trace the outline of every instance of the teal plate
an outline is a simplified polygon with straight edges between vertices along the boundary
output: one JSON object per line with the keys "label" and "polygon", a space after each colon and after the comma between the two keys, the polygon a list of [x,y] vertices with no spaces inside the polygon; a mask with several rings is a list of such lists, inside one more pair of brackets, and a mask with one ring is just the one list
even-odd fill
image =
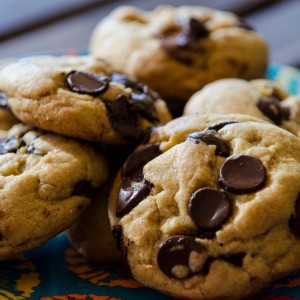
{"label": "teal plate", "polygon": [[[136,300],[140,299],[147,300],[167,300],[172,298],[150,289],[141,286],[135,281],[125,276],[120,265],[118,264],[106,266],[93,264],[77,252],[70,244],[64,234],[61,234],[39,247],[24,254],[13,261],[0,263],[0,300],[9,299],[14,300],[29,299],[52,300]],[[300,299],[300,271],[282,279],[263,289],[260,294],[253,298],[255,300],[285,300]],[[300,93],[300,71],[291,67],[275,64],[271,64],[267,73],[267,78],[280,82],[289,93],[294,95]]]}

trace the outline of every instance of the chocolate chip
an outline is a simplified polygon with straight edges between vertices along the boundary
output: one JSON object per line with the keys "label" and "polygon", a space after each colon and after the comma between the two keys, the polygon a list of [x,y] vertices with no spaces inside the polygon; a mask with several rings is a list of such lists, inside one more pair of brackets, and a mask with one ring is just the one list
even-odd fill
{"label": "chocolate chip", "polygon": [[219,229],[222,224],[227,221],[232,211],[232,207],[231,200],[229,196],[226,192],[219,190],[211,188],[201,188],[196,191],[192,196],[189,201],[188,206],[188,211],[192,219],[198,227],[210,231]]}
{"label": "chocolate chip", "polygon": [[220,170],[219,177],[219,182],[227,189],[232,192],[239,193],[250,193],[258,190],[265,184],[267,177],[265,168],[261,161],[257,158],[245,155],[239,155],[230,157],[225,161]]}
{"label": "chocolate chip", "polygon": [[202,50],[199,45],[195,46],[200,38],[205,38],[209,35],[209,31],[206,26],[205,23],[195,18],[188,19],[179,19],[177,23],[180,25],[178,30],[172,30],[164,32],[156,36],[160,39],[162,48],[172,57],[177,60],[184,64],[191,65],[193,62],[190,51],[194,51],[198,54],[200,54]]}
{"label": "chocolate chip", "polygon": [[208,36],[209,35],[209,31],[205,25],[205,23],[195,18],[191,18],[185,23],[183,23],[183,28],[182,33],[186,36],[189,41],[188,40],[188,44],[192,42],[190,41],[196,41],[200,39],[200,38],[204,38]]}
{"label": "chocolate chip", "polygon": [[[206,256],[204,247],[195,241],[194,237],[186,236],[174,236],[167,239],[160,244],[157,256],[157,263],[160,270],[169,277],[177,279],[183,279],[188,278],[192,276],[197,273],[201,272],[203,266],[206,260]],[[192,261],[191,256],[194,254],[202,256],[202,261],[198,260],[195,266],[195,261]]]}
{"label": "chocolate chip", "polygon": [[96,191],[96,188],[92,185],[90,181],[86,180],[82,180],[78,182],[77,182],[73,188],[72,196],[84,196],[88,198],[92,198]]}
{"label": "chocolate chip", "polygon": [[18,136],[13,136],[7,139],[0,139],[0,154],[10,153],[11,152],[15,152],[20,148],[25,145],[25,144],[22,138]]}
{"label": "chocolate chip", "polygon": [[135,181],[128,179],[122,180],[122,183],[119,192],[116,204],[116,217],[121,218],[127,214],[143,200],[150,194],[151,189],[153,185],[144,179],[140,181]]}
{"label": "chocolate chip", "polygon": [[257,106],[263,114],[273,121],[276,125],[280,125],[281,124],[283,120],[288,120],[290,116],[290,112],[288,108],[286,106],[285,108],[281,107],[281,103],[276,97],[270,96],[268,97],[261,97],[258,102]]}
{"label": "chocolate chip", "polygon": [[81,94],[88,94],[93,96],[97,96],[105,92],[108,88],[109,84],[109,80],[107,77],[92,73],[86,72],[75,71],[71,71],[67,76],[66,80],[69,88],[72,91]]}
{"label": "chocolate chip", "polygon": [[228,157],[230,154],[230,150],[226,143],[219,138],[217,132],[214,130],[206,130],[204,131],[200,131],[192,133],[187,136],[187,140],[188,140],[196,144],[199,144],[200,142],[204,143],[208,145],[216,145],[215,154],[224,157]]}
{"label": "chocolate chip", "polygon": [[131,103],[137,113],[146,119],[151,122],[155,122],[159,121],[159,120],[156,109],[154,105],[154,101],[153,100],[148,94],[140,93],[136,93],[132,92],[131,95],[132,102]]}
{"label": "chocolate chip", "polygon": [[236,123],[240,123],[241,122],[231,121],[223,121],[221,122],[215,123],[209,126],[206,130],[213,130],[218,131],[227,125]]}
{"label": "chocolate chip", "polygon": [[294,212],[289,221],[289,225],[291,232],[300,238],[300,195],[299,193],[295,203]]}
{"label": "chocolate chip", "polygon": [[142,178],[143,176],[143,167],[150,161],[161,154],[162,153],[159,147],[159,144],[148,144],[141,149],[132,153],[125,162],[121,170],[121,175],[122,179],[127,178]]}
{"label": "chocolate chip", "polygon": [[107,101],[105,102],[108,112],[108,116],[112,127],[116,131],[121,135],[126,138],[130,139],[137,140],[141,138],[142,132],[138,125],[137,117],[136,113],[132,109],[129,103],[129,99],[125,95],[121,94],[113,101]]}
{"label": "chocolate chip", "polygon": [[150,90],[149,87],[139,82],[133,78],[128,76],[124,74],[116,73],[111,73],[111,81],[119,83],[126,87],[130,87],[132,90],[130,97],[131,100],[130,103],[134,108],[136,112],[146,119],[152,122],[154,121],[158,121],[157,113],[153,102],[160,98],[158,94]]}
{"label": "chocolate chip", "polygon": [[153,91],[146,85],[127,75],[119,73],[115,73],[115,72],[111,74],[111,81],[119,83],[125,86],[125,87],[129,87],[136,93],[143,93],[148,95],[155,101],[159,99],[160,97],[161,96],[157,93]]}

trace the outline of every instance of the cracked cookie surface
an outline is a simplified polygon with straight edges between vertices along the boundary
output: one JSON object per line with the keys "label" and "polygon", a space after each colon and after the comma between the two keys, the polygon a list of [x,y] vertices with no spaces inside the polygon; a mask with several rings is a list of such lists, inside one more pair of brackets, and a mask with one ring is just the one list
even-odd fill
{"label": "cracked cookie surface", "polygon": [[108,64],[101,60],[86,56],[49,56],[45,55],[22,58],[6,65],[0,71],[0,94],[7,98],[7,104],[14,114],[24,123],[53,132],[77,138],[114,145],[124,145],[133,144],[142,139],[147,130],[154,125],[168,122],[171,117],[164,101],[154,92],[145,85],[128,76],[112,71]]}
{"label": "cracked cookie surface", "polygon": [[81,142],[55,134],[39,131],[23,124],[17,124],[7,131],[0,130],[0,184],[1,188],[0,199],[0,260],[9,259],[23,252],[40,245],[69,227],[90,203],[91,193],[106,180],[108,173],[107,163],[105,157],[89,143]]}
{"label": "cracked cookie surface", "polygon": [[140,145],[123,166],[116,180],[110,199],[109,216],[124,262],[136,280],[145,285],[178,298],[191,299],[240,299],[251,296],[272,281],[299,268],[300,242],[299,210],[300,174],[300,141],[295,135],[264,121],[244,115],[212,115],[192,115],[179,118],[153,130],[148,144]]}
{"label": "cracked cookie surface", "polygon": [[93,31],[90,41],[90,52],[94,55],[106,59],[113,67],[129,74],[147,84],[171,103],[176,102],[186,102],[192,94],[208,83],[220,78],[228,77],[250,79],[263,77],[267,66],[268,56],[268,48],[264,39],[256,33],[242,20],[234,14],[199,6],[183,6],[175,7],[163,5],[157,7],[152,11],[144,11],[132,6],[125,6],[118,8],[100,22]]}

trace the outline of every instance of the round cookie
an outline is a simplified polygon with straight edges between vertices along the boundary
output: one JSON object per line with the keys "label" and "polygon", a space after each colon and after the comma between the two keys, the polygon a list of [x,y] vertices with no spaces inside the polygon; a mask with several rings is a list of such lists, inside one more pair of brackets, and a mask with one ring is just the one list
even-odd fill
{"label": "round cookie", "polygon": [[155,125],[169,121],[171,117],[164,101],[159,98],[158,94],[152,91],[145,85],[138,82],[134,79],[123,74],[113,72],[105,62],[88,56],[44,56],[26,57],[5,65],[0,71],[0,91],[2,95],[2,103],[6,99],[7,104],[14,114],[24,123],[53,132],[82,139],[101,142],[113,145],[124,145],[133,144],[142,138],[149,128]]}
{"label": "round cookie", "polygon": [[165,100],[169,101],[171,106],[173,102],[185,103],[192,94],[208,83],[221,78],[230,77],[249,79],[264,77],[268,59],[268,48],[264,39],[256,33],[242,20],[234,14],[199,6],[183,6],[175,7],[163,5],[157,7],[152,11],[143,11],[135,7],[125,6],[116,9],[98,23],[91,35],[90,42],[90,53],[106,60],[115,68],[131,75],[148,85],[160,94]]}
{"label": "round cookie", "polygon": [[108,214],[108,200],[111,189],[111,183],[106,183],[98,189],[96,194],[93,198],[91,203],[85,211],[73,224],[67,231],[67,236],[72,245],[82,254],[89,259],[98,263],[108,263],[120,260],[120,254],[116,247],[116,242],[112,234]]}
{"label": "round cookie", "polygon": [[0,131],[1,142],[0,147],[0,183],[1,187],[0,202],[0,260],[9,259],[23,252],[38,246],[69,227],[89,204],[93,191],[105,181],[108,175],[108,169],[106,160],[99,149],[95,149],[91,144],[78,141],[58,135],[35,130],[23,124],[16,124],[8,131]]}
{"label": "round cookie", "polygon": [[289,132],[273,125],[245,115],[212,115],[192,115],[179,118],[153,130],[149,143],[138,147],[125,163],[117,178],[110,198],[109,215],[123,258],[135,279],[144,285],[175,297],[186,299],[240,299],[250,297],[273,280],[299,269],[300,241],[299,211],[300,173],[300,140]]}
{"label": "round cookie", "polygon": [[238,79],[222,79],[209,84],[199,91],[194,94],[186,104],[184,108],[184,115],[195,114],[234,114],[234,113],[250,115],[264,120],[279,126],[293,133],[300,137],[300,96],[291,96],[276,82],[264,79],[260,79],[249,81]]}

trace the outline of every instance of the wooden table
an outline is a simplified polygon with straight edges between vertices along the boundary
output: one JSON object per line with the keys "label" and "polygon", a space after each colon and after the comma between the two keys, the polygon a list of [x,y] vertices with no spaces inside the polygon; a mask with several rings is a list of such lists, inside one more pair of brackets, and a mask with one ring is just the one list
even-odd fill
{"label": "wooden table", "polygon": [[[71,0],[53,0],[49,1],[31,0],[22,1],[16,0],[0,0],[0,59],[12,56],[26,55],[28,54],[70,49],[74,48],[79,50],[87,48],[91,32],[99,21],[103,17],[116,7],[120,5],[134,5],[148,10],[163,2],[159,0]],[[166,0],[165,3],[177,6],[182,4],[201,5],[234,12],[243,17],[255,27],[256,31],[262,34],[268,42],[270,47],[270,61],[300,67],[300,0],[294,0],[197,0]]]}

